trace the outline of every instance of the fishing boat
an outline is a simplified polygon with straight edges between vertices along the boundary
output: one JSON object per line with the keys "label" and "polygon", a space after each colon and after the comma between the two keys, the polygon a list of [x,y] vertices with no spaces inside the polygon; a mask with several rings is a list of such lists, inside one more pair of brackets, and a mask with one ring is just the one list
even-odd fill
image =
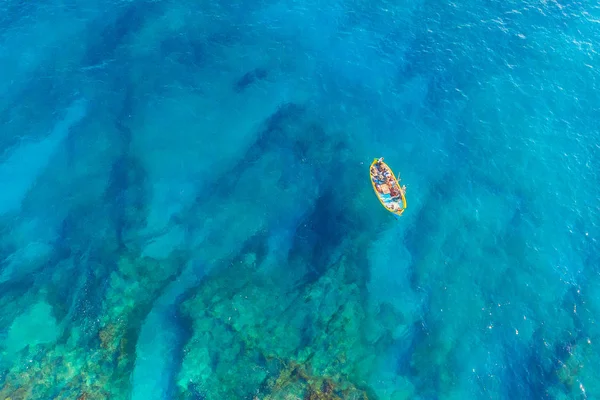
{"label": "fishing boat", "polygon": [[383,162],[383,158],[375,158],[370,167],[370,177],[373,189],[382,205],[389,211],[398,216],[402,215],[407,206],[405,195],[405,188],[399,185],[399,181],[395,176],[390,167]]}

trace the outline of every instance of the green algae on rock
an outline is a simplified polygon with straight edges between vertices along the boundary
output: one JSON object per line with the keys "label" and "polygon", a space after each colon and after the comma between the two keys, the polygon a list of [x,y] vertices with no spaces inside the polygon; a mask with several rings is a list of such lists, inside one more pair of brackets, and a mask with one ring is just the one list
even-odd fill
{"label": "green algae on rock", "polygon": [[[203,282],[195,294],[182,305],[183,312],[191,321],[193,334],[187,345],[178,382],[180,398],[186,399],[196,392],[208,399],[227,398],[246,398],[251,395],[261,399],[307,398],[312,399],[367,398],[366,380],[374,361],[366,352],[369,347],[363,345],[364,335],[363,324],[366,319],[363,301],[357,284],[346,279],[348,269],[357,267],[344,258],[331,265],[323,276],[306,285],[301,280],[287,281],[274,275],[264,275],[251,263],[236,263],[234,267],[222,270]],[[241,255],[240,260],[254,260],[249,255]]]}
{"label": "green algae on rock", "polygon": [[[313,400],[368,400],[369,397],[366,392],[355,387],[352,383],[329,377],[315,376],[311,374],[309,365],[297,364],[294,362],[287,363],[283,362],[281,368],[280,373],[274,382],[271,380],[266,384],[264,390],[266,394],[259,399],[264,400],[286,400],[290,399]],[[260,396],[254,396],[256,400]]]}
{"label": "green algae on rock", "polygon": [[[160,291],[180,270],[183,264],[180,254],[174,254],[169,260],[161,262],[146,258],[138,258],[133,252],[121,255],[110,275],[109,286],[104,294],[103,309],[100,320],[93,324],[75,325],[59,339],[56,345],[49,346],[42,343],[24,348],[20,354],[19,362],[13,363],[0,389],[0,399],[8,398],[12,400],[79,399],[83,400],[124,399],[128,396],[130,383],[129,378],[135,357],[135,344],[140,323]],[[82,346],[90,346],[89,341],[96,336],[89,351],[82,351]]]}

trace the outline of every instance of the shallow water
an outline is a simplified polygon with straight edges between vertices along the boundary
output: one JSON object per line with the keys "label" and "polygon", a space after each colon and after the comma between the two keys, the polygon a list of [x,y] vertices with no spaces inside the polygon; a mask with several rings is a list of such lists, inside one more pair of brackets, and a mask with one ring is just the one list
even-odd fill
{"label": "shallow water", "polygon": [[[0,398],[21,399],[303,399],[312,396],[351,399],[597,398],[600,392],[598,315],[600,311],[598,176],[600,8],[594,3],[520,2],[293,2],[153,2],[137,0],[107,3],[91,2],[23,5],[11,0],[0,5],[0,183]],[[407,187],[408,210],[398,220],[380,205],[369,183],[368,166],[381,155]]]}

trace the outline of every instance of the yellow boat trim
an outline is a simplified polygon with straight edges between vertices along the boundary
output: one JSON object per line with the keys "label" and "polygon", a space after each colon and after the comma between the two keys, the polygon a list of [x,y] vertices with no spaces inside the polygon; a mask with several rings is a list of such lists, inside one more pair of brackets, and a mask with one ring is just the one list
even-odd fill
{"label": "yellow boat trim", "polygon": [[405,195],[401,189],[400,184],[398,180],[395,176],[392,170],[386,163],[382,161],[381,164],[390,171],[392,177],[400,189],[400,193],[403,206],[401,210],[395,211],[389,209],[384,202],[376,188],[375,183],[372,177],[371,172],[371,168],[377,163],[379,159],[375,158],[369,168],[369,177],[372,184],[372,187],[377,197],[384,208],[390,212],[396,215],[401,216],[407,206]]}

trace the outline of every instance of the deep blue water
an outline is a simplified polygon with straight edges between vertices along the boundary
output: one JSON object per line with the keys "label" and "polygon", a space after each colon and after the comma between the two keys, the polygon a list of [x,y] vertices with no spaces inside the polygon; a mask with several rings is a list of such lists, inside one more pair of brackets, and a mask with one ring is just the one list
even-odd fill
{"label": "deep blue water", "polygon": [[[555,399],[600,397],[600,270],[598,170],[600,162],[600,6],[593,2],[444,2],[334,1],[194,2],[186,0],[154,1],[25,3],[8,0],[0,6],[0,399],[302,399],[306,398],[349,399]],[[407,187],[408,208],[399,220],[382,208],[371,188],[367,170],[374,157],[383,157]]]}

